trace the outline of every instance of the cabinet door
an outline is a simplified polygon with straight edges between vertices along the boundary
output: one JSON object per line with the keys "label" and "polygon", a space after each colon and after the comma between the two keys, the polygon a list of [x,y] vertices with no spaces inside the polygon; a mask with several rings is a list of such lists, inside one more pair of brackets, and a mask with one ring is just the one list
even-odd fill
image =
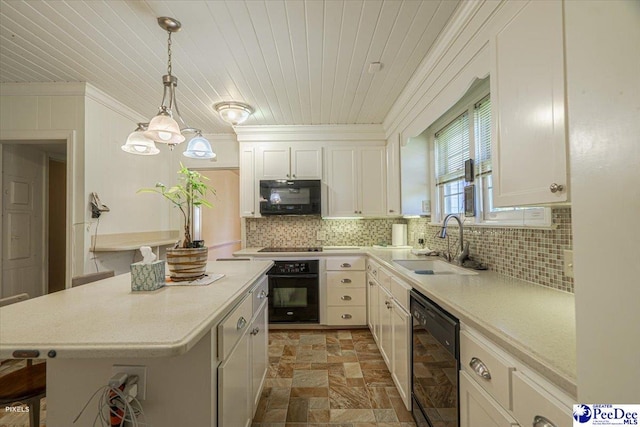
{"label": "cabinet door", "polygon": [[401,215],[401,196],[400,173],[400,148],[399,135],[394,138],[389,140],[386,147],[386,180],[387,202],[387,216],[397,216]]}
{"label": "cabinet door", "polygon": [[[493,198],[495,206],[517,206],[567,201],[567,174],[565,110],[563,19],[562,2],[550,1],[530,1],[492,40],[491,98],[492,106],[492,125]],[[553,184],[564,185],[564,190],[552,192],[550,188]]]}
{"label": "cabinet door", "polygon": [[391,374],[400,395],[408,410],[411,407],[410,400],[410,350],[411,330],[412,324],[411,315],[407,312],[394,300],[392,301],[393,307],[391,311],[392,329],[392,351],[393,353]]}
{"label": "cabinet door", "polygon": [[251,414],[254,415],[261,396],[262,389],[266,375],[268,363],[268,339],[267,304],[265,300],[254,319],[250,328],[251,352],[251,364],[252,376],[251,380],[252,388],[252,409]]}
{"label": "cabinet door", "polygon": [[391,311],[392,297],[383,287],[377,286],[379,293],[378,309],[379,317],[379,327],[378,331],[379,343],[379,348],[382,356],[390,371],[392,370],[391,360],[392,354],[392,324]]}
{"label": "cabinet door", "polygon": [[256,209],[257,191],[254,166],[254,151],[253,147],[244,146],[240,148],[239,158],[240,178],[240,217],[251,217],[255,216]]}
{"label": "cabinet door", "polygon": [[220,426],[231,426],[246,427],[251,425],[251,400],[250,371],[248,368],[250,365],[250,355],[249,334],[245,333],[238,343],[238,344],[223,363],[218,367],[218,421]]}
{"label": "cabinet door", "polygon": [[291,174],[293,179],[322,179],[322,148],[318,147],[291,147]]}
{"label": "cabinet door", "polygon": [[348,217],[359,216],[357,183],[358,181],[356,177],[357,169],[357,153],[355,148],[341,148],[333,147],[328,149],[328,216]]}
{"label": "cabinet door", "polygon": [[384,216],[387,214],[386,209],[386,156],[385,147],[379,146],[374,147],[363,147],[359,148],[359,185],[360,191],[359,210],[360,214],[367,216]]}
{"label": "cabinet door", "polygon": [[291,178],[290,173],[290,149],[288,145],[280,144],[270,144],[264,146],[258,147],[256,151],[257,158],[256,161],[257,180],[270,180]]}
{"label": "cabinet door", "polygon": [[379,319],[379,299],[378,286],[374,279],[370,276],[368,276],[367,283],[367,312],[368,326],[373,336],[375,341],[379,343],[378,331]]}
{"label": "cabinet door", "polygon": [[460,370],[459,381],[460,409],[460,427],[510,427],[518,425],[516,421],[487,393],[478,385],[474,381],[466,372]]}

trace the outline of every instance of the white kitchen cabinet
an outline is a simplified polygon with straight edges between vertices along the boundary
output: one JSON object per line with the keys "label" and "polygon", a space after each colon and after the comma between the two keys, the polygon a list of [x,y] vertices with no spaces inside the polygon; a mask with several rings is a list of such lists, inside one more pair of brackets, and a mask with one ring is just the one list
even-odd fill
{"label": "white kitchen cabinet", "polygon": [[257,207],[257,188],[255,176],[254,153],[254,147],[245,144],[240,147],[239,153],[240,183],[239,193],[240,191],[240,217],[254,217],[259,210]]}
{"label": "white kitchen cabinet", "polygon": [[295,179],[322,179],[322,148],[315,146],[311,147],[303,144],[295,145],[273,143],[262,145],[257,148],[256,175],[258,180]]}
{"label": "white kitchen cabinet", "polygon": [[509,413],[493,400],[491,396],[485,391],[465,372],[461,370],[459,378],[460,412],[460,427],[513,427],[518,425],[517,423]]}
{"label": "white kitchen cabinet", "polygon": [[336,147],[328,148],[328,163],[326,180],[328,188],[328,217],[337,217],[386,216],[386,155],[385,146]]}
{"label": "white kitchen cabinet", "polygon": [[268,345],[267,298],[266,299],[267,280],[266,275],[256,284],[248,294],[218,325],[218,353],[221,363],[218,369],[218,426],[250,426],[259,401],[267,371],[268,361]]}
{"label": "white kitchen cabinet", "polygon": [[572,415],[572,401],[561,394],[552,386],[539,378],[534,380],[522,372],[514,372],[512,380],[513,382],[513,410],[514,416],[522,426],[532,425],[535,427],[570,427],[574,425]]}
{"label": "white kitchen cabinet", "polygon": [[401,182],[400,186],[401,190],[401,211],[402,215],[430,215],[430,183],[429,174],[430,157],[428,140],[424,135],[420,135],[413,138],[409,138],[404,145],[401,145],[400,152],[401,174],[400,178]]}
{"label": "white kitchen cabinet", "polygon": [[326,261],[326,294],[327,314],[325,324],[335,326],[360,326],[367,324],[366,311],[367,298],[366,293],[366,285],[365,258],[361,256],[355,257],[329,257]]}
{"label": "white kitchen cabinet", "polygon": [[530,1],[524,5],[518,14],[492,38],[490,84],[491,90],[492,124],[493,200],[496,207],[546,204],[568,201],[567,154],[565,112],[565,82],[563,16],[563,3],[558,1]]}
{"label": "white kitchen cabinet", "polygon": [[377,286],[378,290],[378,310],[379,320],[378,339],[379,337],[378,346],[381,354],[390,371],[392,371],[393,344],[392,313],[392,297],[388,290],[381,286]]}
{"label": "white kitchen cabinet", "polygon": [[387,142],[386,149],[386,170],[387,216],[398,216],[402,215],[401,208],[401,194],[400,161],[400,146],[399,135],[396,135],[396,137],[392,138]]}
{"label": "white kitchen cabinet", "polygon": [[410,373],[410,358],[412,319],[408,311],[399,304],[397,300],[393,299],[391,303],[391,312],[392,358],[390,371],[394,382],[401,398],[407,407],[410,407],[411,378]]}
{"label": "white kitchen cabinet", "polygon": [[374,277],[370,273],[367,277],[367,324],[377,344],[379,341],[378,333],[379,323],[379,306],[378,308],[379,301],[378,297],[379,297],[378,285]]}

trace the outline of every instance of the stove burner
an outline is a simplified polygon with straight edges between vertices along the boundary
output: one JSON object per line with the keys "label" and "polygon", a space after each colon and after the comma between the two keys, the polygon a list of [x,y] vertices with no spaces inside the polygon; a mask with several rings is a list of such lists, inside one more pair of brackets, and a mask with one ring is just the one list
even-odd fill
{"label": "stove burner", "polygon": [[263,248],[257,251],[260,252],[322,252],[322,247],[302,247],[300,248]]}

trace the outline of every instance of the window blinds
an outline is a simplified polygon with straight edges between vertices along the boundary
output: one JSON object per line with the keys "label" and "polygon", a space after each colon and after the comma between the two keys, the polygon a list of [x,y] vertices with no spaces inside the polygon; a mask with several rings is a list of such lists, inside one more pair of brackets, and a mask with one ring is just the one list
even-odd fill
{"label": "window blinds", "polygon": [[459,116],[435,134],[436,164],[436,177],[437,185],[443,184],[463,178],[464,174],[464,162],[469,156],[469,122],[468,113],[466,112]]}
{"label": "window blinds", "polygon": [[475,159],[476,174],[480,175],[488,173],[492,171],[491,162],[491,105],[489,95],[474,105],[474,118],[476,149],[476,161]]}

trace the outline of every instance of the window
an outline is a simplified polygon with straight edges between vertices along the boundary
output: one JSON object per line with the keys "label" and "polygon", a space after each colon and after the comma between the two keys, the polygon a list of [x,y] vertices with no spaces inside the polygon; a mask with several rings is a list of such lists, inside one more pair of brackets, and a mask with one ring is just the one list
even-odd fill
{"label": "window", "polygon": [[[452,213],[462,216],[465,210],[464,203],[464,191],[466,184],[464,174],[464,164],[467,159],[474,159],[475,179],[474,197],[476,208],[476,214],[472,221],[477,224],[546,226],[551,224],[550,208],[537,207],[518,207],[498,208],[493,205],[493,199],[491,129],[491,100],[488,91],[488,82],[473,87],[463,99],[432,126],[435,132],[432,136],[434,146],[435,174],[435,199],[438,203],[434,220],[440,221],[447,215]],[[467,222],[472,218],[466,218]]]}

